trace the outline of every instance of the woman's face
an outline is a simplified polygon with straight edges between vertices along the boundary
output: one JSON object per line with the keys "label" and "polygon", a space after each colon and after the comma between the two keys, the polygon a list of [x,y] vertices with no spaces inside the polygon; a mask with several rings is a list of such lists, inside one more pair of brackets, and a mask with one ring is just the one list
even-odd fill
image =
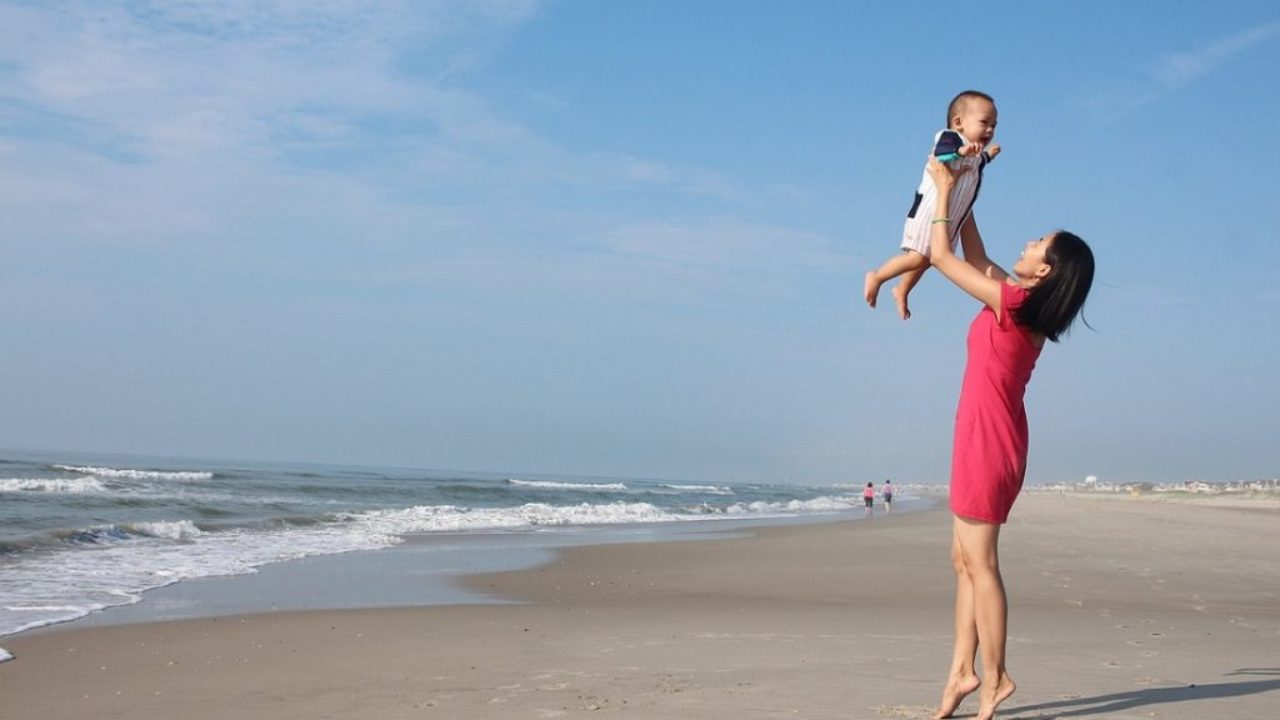
{"label": "woman's face", "polygon": [[1038,280],[1048,275],[1052,268],[1046,261],[1046,255],[1052,243],[1056,233],[1051,233],[1039,238],[1028,242],[1017,261],[1013,264],[1013,272],[1024,280]]}

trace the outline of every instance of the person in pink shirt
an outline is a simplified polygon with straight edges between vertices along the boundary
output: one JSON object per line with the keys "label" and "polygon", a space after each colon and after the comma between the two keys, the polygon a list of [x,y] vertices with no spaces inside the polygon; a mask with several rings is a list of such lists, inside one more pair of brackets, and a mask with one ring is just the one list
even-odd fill
{"label": "person in pink shirt", "polygon": [[[935,718],[950,718],[966,695],[981,689],[977,720],[992,720],[998,705],[1017,689],[1005,666],[1007,602],[998,562],[998,538],[1024,480],[1028,446],[1028,426],[1022,397],[1045,340],[1056,342],[1070,328],[1087,298],[1094,276],[1094,257],[1088,245],[1076,235],[1059,229],[1027,243],[1009,274],[989,260],[972,214],[964,218],[960,234],[963,260],[951,250],[949,194],[957,173],[931,157],[927,169],[937,187],[938,200],[932,221],[931,265],[983,305],[968,331],[966,367],[956,416],[950,487],[950,508],[953,514],[952,557],[956,575],[955,634],[952,663]],[[984,678],[975,673],[975,658],[981,650]]]}
{"label": "person in pink shirt", "polygon": [[863,491],[863,495],[865,510],[865,515],[870,516],[873,514],[873,510],[875,491],[873,484],[874,483],[868,482]]}

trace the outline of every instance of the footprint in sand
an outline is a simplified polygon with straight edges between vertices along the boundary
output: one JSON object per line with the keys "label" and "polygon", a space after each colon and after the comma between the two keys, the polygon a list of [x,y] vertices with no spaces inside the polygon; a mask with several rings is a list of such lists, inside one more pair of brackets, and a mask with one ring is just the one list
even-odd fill
{"label": "footprint in sand", "polygon": [[558,683],[548,684],[538,686],[537,690],[542,691],[556,691],[563,690],[569,687],[571,683],[563,682]]}
{"label": "footprint in sand", "polygon": [[897,705],[893,706],[885,705],[881,705],[870,708],[882,717],[901,718],[905,718],[911,720],[924,720],[932,717],[934,710],[933,706],[917,706]]}

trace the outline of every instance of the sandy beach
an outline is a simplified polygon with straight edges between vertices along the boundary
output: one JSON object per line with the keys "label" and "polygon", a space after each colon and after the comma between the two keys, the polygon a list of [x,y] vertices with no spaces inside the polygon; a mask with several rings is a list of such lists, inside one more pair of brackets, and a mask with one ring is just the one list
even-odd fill
{"label": "sandy beach", "polygon": [[[852,522],[767,528],[729,539],[572,547],[537,569],[471,576],[471,588],[523,603],[266,614],[107,627],[68,627],[3,639],[17,659],[0,666],[0,718],[15,720],[158,717],[263,719],[272,718],[925,718],[935,702],[949,656],[951,583],[948,555],[949,516],[941,509]],[[1280,517],[1274,504],[1162,502],[1141,498],[1033,493],[1022,496],[1001,541],[1011,605],[1009,667],[1020,689],[1003,707],[1000,718],[1267,718],[1280,716]],[[973,715],[977,698],[970,698],[957,715]]]}

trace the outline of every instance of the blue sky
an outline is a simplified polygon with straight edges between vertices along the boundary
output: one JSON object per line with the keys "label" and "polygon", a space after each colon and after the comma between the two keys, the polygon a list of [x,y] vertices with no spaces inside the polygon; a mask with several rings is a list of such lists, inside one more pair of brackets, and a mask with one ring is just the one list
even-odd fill
{"label": "blue sky", "polygon": [[1084,327],[1044,353],[1029,391],[1032,481],[1274,478],[1280,463],[1277,362],[1280,261],[1275,225],[1280,14],[1272,3],[992,3],[977,18],[956,17],[956,5],[822,2],[281,2],[0,3],[0,253],[3,258],[0,447],[735,481],[945,480],[966,326],[977,305],[933,274],[915,292],[910,323],[860,303],[861,274],[891,254],[929,142],[956,90],[979,87],[998,99],[1003,154],[989,172],[977,213],[990,253],[1009,265],[1025,240],[1063,226],[1090,240],[1100,264]]}

